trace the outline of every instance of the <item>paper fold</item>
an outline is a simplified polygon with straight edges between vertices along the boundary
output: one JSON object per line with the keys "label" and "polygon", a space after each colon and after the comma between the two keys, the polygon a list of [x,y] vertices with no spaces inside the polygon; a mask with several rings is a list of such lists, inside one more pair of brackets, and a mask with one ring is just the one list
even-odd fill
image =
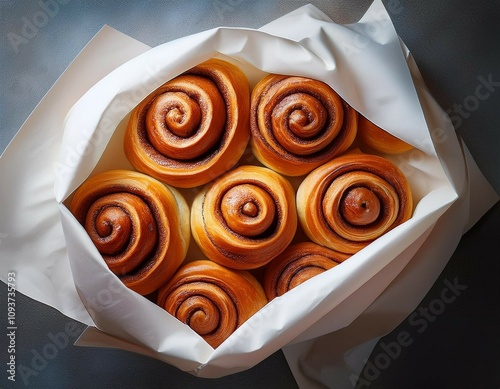
{"label": "paper fold", "polygon": [[77,294],[71,274],[63,234],[53,190],[57,169],[64,127],[64,119],[74,103],[94,84],[121,63],[145,51],[147,46],[108,27],[104,27],[69,66],[33,111],[2,155],[0,161],[0,176],[5,184],[0,187],[2,203],[0,210],[0,232],[5,236],[1,243],[2,257],[0,264],[2,282],[8,271],[16,271],[19,291],[27,296],[52,307],[62,312],[69,317],[89,325],[93,323]]}

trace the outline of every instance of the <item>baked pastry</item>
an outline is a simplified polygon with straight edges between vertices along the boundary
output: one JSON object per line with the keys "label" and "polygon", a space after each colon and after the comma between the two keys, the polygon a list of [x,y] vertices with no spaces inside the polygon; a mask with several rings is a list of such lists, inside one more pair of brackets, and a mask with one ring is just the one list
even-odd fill
{"label": "baked pastry", "polygon": [[157,304],[181,321],[189,326],[215,349],[226,339],[243,323],[267,303],[267,298],[261,285],[249,272],[245,271],[228,269],[208,260],[197,260],[183,265],[167,284],[160,288],[158,295]]}
{"label": "baked pastry", "polygon": [[297,206],[300,223],[308,237],[314,242],[344,253],[353,254],[390,230],[409,219],[412,214],[413,201],[410,186],[404,174],[389,160],[380,156],[364,154],[347,154],[336,158],[312,171],[301,183],[297,192]]}
{"label": "baked pastry", "polygon": [[69,208],[77,220],[83,225],[111,271],[116,274],[127,287],[143,295],[151,293],[156,290],[170,278],[181,264],[186,256],[190,238],[189,221],[189,208],[183,197],[175,190],[148,176],[138,172],[122,170],[113,170],[91,177],[78,188],[73,197]]}
{"label": "baked pastry", "polygon": [[388,154],[400,154],[413,148],[413,146],[394,136],[376,125],[361,115],[359,115],[358,133],[357,135],[359,140],[365,145],[377,152]]}
{"label": "baked pastry", "polygon": [[252,152],[260,162],[278,172],[290,176],[298,176],[306,174],[316,167],[346,151],[355,140],[357,129],[357,112],[348,105],[333,89],[323,82],[308,78],[271,74],[260,81],[252,91],[250,120]]}
{"label": "baked pastry", "polygon": [[349,258],[349,255],[341,253],[335,251],[311,242],[306,241],[291,245],[281,254],[270,262],[266,267],[264,274],[263,286],[269,300],[282,295],[288,291],[315,276],[334,267]]}
{"label": "baked pastry", "polygon": [[250,92],[247,78],[239,68],[228,62],[218,59],[211,59],[196,66],[161,86],[144,99],[132,112],[128,123],[124,140],[124,151],[131,164],[138,170],[171,185],[182,188],[193,187],[207,183],[236,164],[243,153],[249,141],[249,104]]}
{"label": "baked pastry", "polygon": [[279,174],[265,167],[247,165],[238,167],[221,176],[205,187],[194,199],[191,210],[191,228],[193,237],[204,254],[210,259],[224,266],[237,269],[252,269],[265,265],[284,250],[293,239],[297,226],[294,190],[290,183]]}

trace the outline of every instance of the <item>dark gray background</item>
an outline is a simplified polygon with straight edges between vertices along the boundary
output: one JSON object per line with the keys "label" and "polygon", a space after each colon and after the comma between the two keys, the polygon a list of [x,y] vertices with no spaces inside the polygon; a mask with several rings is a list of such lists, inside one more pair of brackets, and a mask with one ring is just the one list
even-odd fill
{"label": "dark gray background", "polygon": [[[4,149],[39,101],[78,53],[103,25],[107,24],[151,46],[220,25],[257,28],[309,1],[290,1],[209,0],[205,1],[147,1],[141,2],[61,0],[58,12],[16,53],[8,39],[9,32],[20,33],[24,18],[30,18],[41,9],[38,1],[0,0],[0,153]],[[463,239],[444,271],[417,309],[428,307],[442,292],[445,280],[457,279],[468,288],[420,333],[415,334],[415,327],[407,320],[380,342],[387,345],[405,330],[413,334],[413,342],[371,381],[367,388],[449,388],[500,389],[500,300],[500,208],[498,203]],[[445,110],[454,109],[475,93],[479,76],[500,82],[500,1],[471,2],[466,0],[432,1],[384,0],[398,32],[413,54],[431,91]],[[297,386],[280,351],[251,370],[216,380],[198,379],[158,361],[118,350],[85,348],[67,346],[60,349],[39,374],[30,376],[26,385],[18,374],[17,387],[48,388],[188,388],[292,388]],[[499,126],[500,90],[494,90],[478,107],[460,114],[455,124],[481,169],[496,191],[500,194],[500,137]],[[76,332],[81,332],[83,325],[73,322],[56,311],[17,294],[18,335],[17,340],[17,362],[29,367],[36,352],[41,352],[55,334],[65,331],[67,325],[76,325]],[[337,22],[356,22],[372,1],[319,1],[310,1]],[[2,335],[0,343],[1,362],[0,387],[11,387],[6,380],[6,336]],[[370,358],[371,363],[383,351],[379,344]],[[7,312],[4,296],[0,304],[0,312]]]}

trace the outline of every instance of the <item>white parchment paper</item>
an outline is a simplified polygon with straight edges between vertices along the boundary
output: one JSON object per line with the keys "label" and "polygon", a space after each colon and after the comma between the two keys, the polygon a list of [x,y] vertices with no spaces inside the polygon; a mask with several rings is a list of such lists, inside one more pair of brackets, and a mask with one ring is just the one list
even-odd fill
{"label": "white parchment paper", "polygon": [[[39,105],[2,157],[0,179],[13,185],[3,186],[0,230],[9,236],[2,245],[2,277],[10,270],[17,270],[20,291],[90,326],[78,343],[121,348],[146,354],[203,377],[218,377],[249,368],[283,347],[298,382],[322,382],[325,365],[334,363],[339,369],[359,371],[359,358],[352,357],[348,369],[344,357],[346,353],[396,326],[412,309],[429,288],[453,251],[460,237],[498,198],[477,169],[466,149],[457,138],[450,122],[428,93],[409,52],[399,38],[381,2],[376,0],[359,22],[351,25],[336,25],[315,7],[305,6],[257,30],[238,28],[217,28],[160,45],[151,49],[109,28],[104,28],[84,50]],[[211,57],[222,57],[239,65],[254,85],[266,72],[301,75],[326,81],[352,106],[384,129],[415,146],[413,150],[391,158],[410,179],[416,205],[412,219],[382,237],[344,263],[274,300],[251,318],[215,351],[196,334],[160,308],[123,286],[107,268],[85,232],[63,203],[88,176],[114,168],[131,168],[121,149],[123,131],[129,111],[155,88],[187,69]],[[410,293],[402,306],[371,333],[360,331],[356,325],[370,310],[376,312],[395,296],[387,291],[404,284],[409,277],[419,288]],[[358,343],[340,345],[334,350],[339,359],[321,358],[322,352],[314,343],[319,336],[332,336],[351,327]],[[414,259],[432,248],[443,259],[437,264],[429,261],[427,267],[412,266]],[[437,232],[447,237],[442,242],[432,241]],[[92,67],[84,66],[94,60]]]}

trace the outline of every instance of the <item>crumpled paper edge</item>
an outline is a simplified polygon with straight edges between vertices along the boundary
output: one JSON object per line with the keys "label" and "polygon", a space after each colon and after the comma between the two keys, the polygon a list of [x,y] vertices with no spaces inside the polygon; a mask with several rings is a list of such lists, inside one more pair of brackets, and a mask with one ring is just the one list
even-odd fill
{"label": "crumpled paper edge", "polygon": [[[0,279],[5,283],[7,271],[15,271],[18,291],[25,295],[57,310],[70,318],[88,325],[95,325],[83,304],[75,305],[79,298],[71,277],[59,277],[61,273],[66,274],[70,273],[69,264],[57,204],[54,200],[54,183],[58,167],[56,162],[62,139],[64,127],[64,119],[71,108],[81,96],[99,80],[124,62],[149,49],[148,46],[105,25],[80,52],[37,105],[3,152],[0,161],[0,176],[3,182],[10,183],[0,187],[1,198],[6,200],[10,205],[0,207],[0,230],[5,236],[1,244],[2,255]],[[19,264],[11,259],[20,257],[39,258],[46,266],[46,271],[40,273],[39,269],[19,268]],[[81,67],[93,70],[91,74],[82,76]],[[22,208],[30,212],[18,212],[18,204],[22,204]],[[23,229],[29,225],[34,231]],[[29,244],[24,241],[29,236]]]}
{"label": "crumpled paper edge", "polygon": [[[371,383],[362,376],[363,368],[379,339],[392,331],[415,309],[441,273],[457,246],[462,236],[492,207],[499,201],[500,197],[493,189],[482,174],[465,144],[457,137],[462,152],[459,156],[465,164],[466,174],[461,180],[454,168],[457,160],[445,152],[446,158],[442,161],[450,169],[447,173],[455,177],[454,185],[460,197],[439,219],[413,257],[392,282],[366,310],[348,326],[340,330],[319,337],[288,345],[283,348],[284,355],[300,388],[317,389],[329,388],[342,389],[352,389],[360,378],[364,385]],[[428,91],[416,64],[407,47],[401,41],[402,49],[406,55],[409,68],[423,104],[434,105],[434,110],[441,112],[440,108]],[[423,282],[416,291],[412,280],[416,275]],[[376,312],[386,312],[386,317],[380,317]],[[442,157],[442,153],[437,154]]]}
{"label": "crumpled paper edge", "polygon": [[[254,322],[258,319],[251,318],[248,322],[243,325],[239,330],[235,332],[235,336],[233,336],[232,342],[231,338],[216,350],[208,361],[202,364],[196,371],[198,374],[203,368],[205,373],[209,375],[216,374],[214,375],[221,374],[220,370],[221,371],[225,369],[231,369],[228,365],[231,365],[235,360],[234,355],[231,359],[231,361],[227,361],[227,355],[225,355],[223,351],[225,346],[233,349],[236,347],[235,352],[239,351],[239,347],[234,343],[234,339],[243,331],[245,327],[247,328],[251,327],[252,323],[250,322]],[[446,207],[456,198],[445,191],[441,193],[436,193],[436,200],[440,199],[444,202],[441,209],[435,209],[434,213],[438,213],[443,212]],[[256,349],[251,355],[246,351],[244,351],[246,356],[245,359],[250,363],[257,363],[260,359],[259,354]],[[389,239],[389,234],[383,239],[380,239],[377,243],[370,245],[373,250],[378,246],[378,250],[385,251],[382,248],[384,239]],[[96,93],[92,93],[86,96],[87,100],[94,102],[94,98],[96,97]],[[302,329],[311,324],[309,320],[302,320],[301,323]],[[390,253],[385,253],[391,257],[397,254],[394,250],[396,248],[392,247]],[[407,226],[412,225],[416,222],[416,218],[412,219]],[[285,336],[287,336],[282,334],[284,336],[280,336],[281,340],[279,342],[284,342]],[[308,56],[315,55],[313,51],[312,53],[307,53],[306,58],[308,58]],[[355,266],[353,262],[351,262],[344,266]],[[154,56],[155,53],[150,52],[148,57]],[[364,281],[358,280],[358,284],[363,284],[366,280]],[[321,277],[319,277],[315,281],[319,284]],[[109,80],[105,80],[104,82],[108,81],[108,86],[109,84],[113,85],[113,82],[109,82]],[[80,107],[80,113],[86,109],[81,107]],[[224,35],[228,31],[220,30]],[[108,95],[112,96],[115,91],[113,91]],[[210,31],[205,34],[210,34],[215,33]],[[81,120],[74,120],[80,124]],[[76,182],[79,182],[83,178],[79,178]],[[210,362],[212,366],[207,366],[208,362]],[[79,271],[75,272],[72,274],[79,274]],[[93,167],[91,166],[86,168],[88,170]],[[127,69],[122,68],[121,70],[122,72]],[[114,74],[115,78],[120,78],[115,76],[119,73]],[[111,97],[104,97],[104,99],[108,99]],[[83,106],[85,106],[85,102],[82,102]],[[263,312],[267,311],[264,308],[262,311]],[[80,115],[76,115],[77,119]],[[412,233],[416,233],[416,231],[412,231]],[[321,307],[324,303],[320,303]],[[277,342],[279,341],[275,339],[273,340]],[[332,62],[335,63],[335,58]],[[85,269],[80,269],[81,272]],[[127,64],[131,66],[134,64]],[[122,333],[126,336],[128,334]],[[399,47],[399,43],[397,42],[398,47]],[[156,51],[162,50],[161,48]],[[74,185],[75,181],[71,184]],[[277,305],[275,303],[271,305]],[[323,309],[322,307],[317,309]],[[353,320],[353,318],[347,320]],[[347,325],[347,323],[341,325]],[[276,343],[281,345],[282,343]],[[179,43],[178,41],[174,43]],[[95,118],[91,120],[96,120]],[[443,200],[446,198],[448,200]],[[219,368],[216,367],[219,365]],[[294,293],[293,291],[290,293]],[[339,298],[338,296],[335,298]],[[138,341],[137,339],[134,341]],[[220,369],[219,371],[216,369]],[[382,266],[381,264],[378,265]],[[428,135],[425,136],[428,137]],[[82,249],[82,247],[79,248]],[[254,341],[254,339],[251,340]]]}

